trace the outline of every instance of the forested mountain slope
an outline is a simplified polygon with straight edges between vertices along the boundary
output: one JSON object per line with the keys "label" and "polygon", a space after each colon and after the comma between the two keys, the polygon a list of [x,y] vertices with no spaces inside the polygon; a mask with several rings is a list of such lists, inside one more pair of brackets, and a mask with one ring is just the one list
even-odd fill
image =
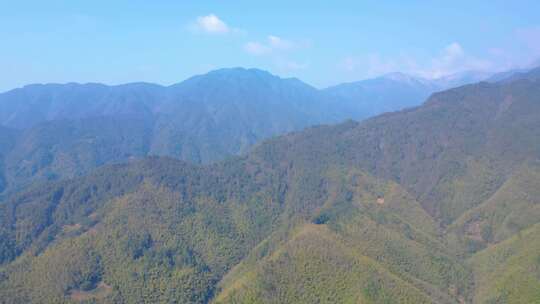
{"label": "forested mountain slope", "polygon": [[167,158],[155,158],[103,167],[88,175],[69,180],[34,185],[10,196],[0,205],[0,299],[5,303],[170,303],[336,303],[536,303],[538,299],[540,257],[537,250],[538,202],[536,198],[540,144],[540,82],[527,76],[512,82],[470,85],[435,94],[425,104],[417,108],[386,114],[359,123],[351,121],[333,126],[319,126],[271,139],[257,145],[249,154],[209,165],[198,166]]}

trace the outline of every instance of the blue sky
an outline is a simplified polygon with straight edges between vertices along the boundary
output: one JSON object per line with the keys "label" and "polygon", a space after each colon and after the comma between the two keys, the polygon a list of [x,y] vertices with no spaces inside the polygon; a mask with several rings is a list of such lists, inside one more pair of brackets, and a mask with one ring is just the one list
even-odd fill
{"label": "blue sky", "polygon": [[504,70],[512,67],[529,65],[540,57],[540,1],[427,1],[259,1],[147,1],[137,0],[99,1],[10,1],[0,0],[0,91],[31,83],[64,82],[100,82],[111,84],[141,81],[169,84],[179,82],[190,76],[218,68],[239,66],[260,68],[285,77],[295,76],[317,87],[367,78],[390,72],[400,71],[427,77],[437,77],[466,70]]}

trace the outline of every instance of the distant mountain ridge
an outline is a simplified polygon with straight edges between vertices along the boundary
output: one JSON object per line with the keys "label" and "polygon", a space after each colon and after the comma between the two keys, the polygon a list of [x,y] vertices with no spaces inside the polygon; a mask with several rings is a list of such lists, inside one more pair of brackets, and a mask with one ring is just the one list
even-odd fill
{"label": "distant mountain ridge", "polygon": [[72,120],[100,116],[141,116],[164,113],[189,103],[190,107],[195,103],[223,107],[229,104],[259,106],[285,106],[299,109],[312,115],[319,115],[317,106],[323,101],[316,89],[295,78],[283,79],[261,70],[255,69],[231,68],[212,71],[206,74],[194,76],[182,82],[167,87],[149,83],[133,83],[111,86],[95,83],[39,84],[29,85],[0,94],[0,124],[11,128],[24,129],[41,122],[62,119]]}
{"label": "distant mountain ridge", "polygon": [[[10,139],[0,155],[0,191],[10,188],[14,190],[38,180],[60,179],[84,174],[100,165],[127,161],[150,155],[169,156],[196,163],[209,163],[246,152],[255,144],[270,137],[302,129],[312,125],[335,123],[350,119],[359,120],[382,113],[417,106],[442,87],[440,83],[399,73],[393,73],[381,77],[319,90],[295,78],[281,78],[264,71],[256,69],[233,68],[216,70],[167,87],[148,83],[135,83],[113,86],[92,83],[86,84],[59,84],[31,85],[0,94],[0,125],[8,127],[0,129],[0,135]],[[460,77],[451,77],[454,84]]]}
{"label": "distant mountain ridge", "polygon": [[496,76],[489,72],[471,71],[466,71],[457,73],[434,79],[430,79],[419,77],[397,72],[383,75],[379,77],[353,82],[341,84],[324,89],[323,91],[331,96],[336,98],[349,107],[354,109],[360,113],[367,113],[367,116],[372,116],[386,112],[395,111],[420,105],[423,102],[432,94],[436,92],[452,88],[483,81],[491,81],[489,77],[493,77],[493,82],[502,80],[515,74],[518,71],[510,71],[504,74],[501,73]]}
{"label": "distant mountain ridge", "polygon": [[30,85],[0,94],[0,114],[1,124],[5,126],[20,129],[25,129],[46,121],[61,119],[68,119],[72,120],[95,116],[118,115],[146,115],[154,111],[159,103],[163,99],[164,87],[152,84],[138,83],[114,86],[108,86],[101,84],[90,83],[86,84],[69,83],[67,84],[44,84]]}
{"label": "distant mountain ridge", "polygon": [[365,117],[376,115],[385,112],[400,110],[409,107],[418,106],[434,92],[440,89],[438,85],[428,80],[415,77],[401,73],[392,73],[377,78],[342,84],[324,89],[323,92],[345,104],[359,113],[365,113]]}
{"label": "distant mountain ridge", "polygon": [[[60,119],[77,119],[95,116],[128,115],[147,115],[153,113],[162,113],[187,101],[196,102],[251,102],[262,102],[279,104],[283,98],[297,106],[310,99],[314,110],[309,109],[311,116],[318,109],[312,104],[325,100],[336,109],[333,114],[338,118],[360,119],[387,111],[394,111],[406,106],[417,106],[433,92],[487,79],[488,73],[466,72],[432,80],[416,77],[401,73],[392,73],[375,78],[335,86],[319,90],[295,78],[281,78],[262,70],[239,68],[224,68],[189,78],[182,82],[168,86],[142,82],[110,86],[98,83],[34,84],[5,92],[0,94],[0,124],[11,128],[24,129],[45,121]],[[355,91],[352,102],[358,105],[342,104],[328,95],[337,95],[342,97],[347,90]],[[400,97],[405,100],[396,108],[397,100],[387,105],[393,90],[406,95],[395,94],[393,98]],[[266,89],[265,93],[272,95],[260,99],[262,92],[256,95],[251,90]],[[363,103],[369,103],[371,108],[370,113],[363,113]]]}
{"label": "distant mountain ridge", "polygon": [[236,68],[217,70],[204,75],[195,76],[181,83],[167,87],[144,83],[137,83],[115,86],[107,86],[100,84],[64,84],[32,85],[0,94],[0,121],[9,129],[1,129],[0,133],[18,132],[15,142],[3,151],[2,188],[10,187],[15,189],[35,181],[77,176],[103,164],[121,162],[150,155],[169,156],[197,163],[208,163],[247,151],[252,145],[263,139],[297,130],[316,124],[337,122],[348,118],[350,113],[341,109],[326,99],[314,88],[296,79],[283,79],[261,70]]}

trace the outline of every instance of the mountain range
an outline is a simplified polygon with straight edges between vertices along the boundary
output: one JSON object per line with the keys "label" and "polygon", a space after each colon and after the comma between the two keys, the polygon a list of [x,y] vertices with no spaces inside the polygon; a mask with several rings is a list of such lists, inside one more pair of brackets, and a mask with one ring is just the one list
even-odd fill
{"label": "mountain range", "polygon": [[[285,107],[289,111],[296,111],[319,120],[340,119],[344,117],[359,119],[389,111],[393,111],[420,104],[433,92],[493,78],[494,82],[528,70],[515,70],[493,75],[486,73],[470,71],[430,80],[399,73],[387,74],[376,78],[338,85],[319,90],[295,78],[284,79],[258,69],[231,68],[212,71],[206,74],[195,76],[184,81],[167,87],[149,83],[133,83],[111,86],[96,83],[38,84],[29,85],[0,94],[0,125],[16,129],[26,129],[44,122],[56,120],[72,120],[104,116],[142,117],[154,114],[169,114],[175,110],[187,110],[194,105],[207,107],[206,111],[215,110],[222,107],[268,106]],[[330,112],[323,118],[319,117],[322,111]],[[321,105],[329,102],[330,108]],[[342,104],[346,100],[351,104]]]}
{"label": "mountain range", "polygon": [[100,84],[32,85],[10,91],[0,95],[0,120],[5,127],[2,131],[6,144],[2,155],[4,188],[18,188],[37,180],[55,179],[80,175],[102,164],[126,161],[149,155],[163,155],[199,163],[207,163],[244,152],[255,143],[262,139],[296,130],[319,123],[342,121],[346,112],[324,100],[318,91],[296,79],[283,79],[260,70],[239,68],[219,70],[200,76],[196,76],[176,85],[165,87],[151,84],[139,83],[108,87]]}
{"label": "mountain range", "polygon": [[[155,124],[181,122],[194,117],[186,114],[183,119],[167,119],[185,110],[184,102],[201,112],[191,123],[203,122],[210,112],[214,123],[234,120],[249,131],[255,123],[265,124],[280,118],[289,123],[299,116],[329,122],[343,118],[334,103],[346,97],[326,99],[330,92],[321,92],[293,79],[276,79],[263,85],[254,79],[273,77],[261,71],[243,71],[231,78],[228,71],[217,71],[165,89],[195,99],[169,97],[156,104],[139,95],[140,107],[127,107],[128,99],[117,98],[117,102],[88,102],[98,115],[66,121],[51,93],[49,110],[29,111],[17,104],[11,108],[23,109],[16,115],[1,114],[7,127],[0,137],[0,151],[21,151],[3,154],[3,169],[26,160],[14,160],[28,147],[35,146],[36,165],[20,172],[32,175],[41,168],[69,167],[71,155],[85,155],[95,163],[71,178],[33,181],[4,195],[0,209],[0,303],[539,303],[540,289],[540,68],[495,81],[475,83],[434,93],[422,105],[365,119],[311,127],[261,141],[243,154],[207,164],[194,164],[166,156],[148,157],[153,137],[140,134],[156,134]],[[245,120],[246,92],[252,93],[246,116],[267,117],[263,110],[279,108],[283,103],[270,107],[276,95],[288,105],[270,120]],[[208,144],[209,124],[199,125],[203,131],[191,135]],[[126,121],[110,120],[105,109],[119,109]],[[96,138],[92,129],[107,129],[106,136]],[[217,106],[227,102],[234,104],[234,111]],[[89,167],[119,161],[94,170]],[[15,174],[3,177],[9,184]],[[70,153],[48,154],[51,150]],[[28,118],[16,118],[26,112]]]}
{"label": "mountain range", "polygon": [[446,90],[452,88],[483,81],[490,82],[497,82],[508,78],[520,73],[529,71],[531,69],[516,69],[494,74],[489,72],[469,70],[433,79],[417,77],[398,72],[384,75],[376,78],[342,84],[324,89],[324,91],[349,107],[358,111],[360,118],[366,118],[386,112],[390,112],[420,105],[423,102],[432,94],[436,92]]}
{"label": "mountain range", "polygon": [[399,73],[385,75],[381,77],[319,90],[295,78],[284,79],[257,69],[232,68],[218,70],[190,78],[180,83],[168,87],[146,83],[136,83],[114,86],[93,83],[85,84],[70,83],[60,84],[30,85],[0,94],[0,117],[2,144],[0,158],[0,193],[19,189],[36,181],[51,180],[80,176],[101,165],[128,161],[149,155],[168,156],[196,163],[210,163],[246,152],[255,144],[270,137],[302,129],[309,126],[341,122],[347,119],[361,120],[382,113],[419,105],[434,92],[476,80],[487,75],[470,72],[434,80],[421,79]]}

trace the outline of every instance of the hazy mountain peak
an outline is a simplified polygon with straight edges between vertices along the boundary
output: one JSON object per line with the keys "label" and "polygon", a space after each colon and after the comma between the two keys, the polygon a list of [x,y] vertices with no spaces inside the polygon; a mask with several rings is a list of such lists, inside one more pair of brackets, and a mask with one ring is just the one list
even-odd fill
{"label": "hazy mountain peak", "polygon": [[486,80],[494,74],[492,72],[471,70],[466,71],[458,72],[435,79],[434,78],[434,82],[442,88],[446,89],[454,87],[458,87],[467,84],[474,83]]}
{"label": "hazy mountain peak", "polygon": [[248,69],[240,67],[233,68],[224,68],[210,71],[204,74],[197,75],[189,78],[179,83],[173,85],[170,87],[183,87],[187,85],[204,82],[205,83],[214,83],[214,85],[246,82],[253,81],[270,81],[279,80],[280,78],[266,71],[257,69]]}
{"label": "hazy mountain peak", "polygon": [[384,75],[380,77],[386,79],[387,79],[395,81],[404,82],[413,82],[418,81],[418,78],[415,77],[401,72],[393,72]]}
{"label": "hazy mountain peak", "polygon": [[525,79],[532,81],[536,81],[540,80],[540,67],[535,68],[523,70],[517,70],[510,74],[504,76],[507,76],[496,80],[503,82],[510,82],[518,80]]}
{"label": "hazy mountain peak", "polygon": [[278,76],[274,75],[267,71],[259,69],[253,68],[235,67],[233,68],[225,68],[213,70],[205,74],[199,75],[197,76],[210,77],[262,77],[275,78],[279,78]]}
{"label": "hazy mountain peak", "polygon": [[[317,90],[313,87],[297,78],[282,78],[267,71],[254,68],[248,68],[236,67],[234,68],[226,68],[214,70],[202,75],[197,75],[177,84],[170,86],[177,90],[198,89],[210,90],[229,91],[239,89],[253,91],[262,90],[276,91],[280,87],[279,91],[294,89],[309,90],[314,94]],[[263,93],[261,91],[257,94]]]}

